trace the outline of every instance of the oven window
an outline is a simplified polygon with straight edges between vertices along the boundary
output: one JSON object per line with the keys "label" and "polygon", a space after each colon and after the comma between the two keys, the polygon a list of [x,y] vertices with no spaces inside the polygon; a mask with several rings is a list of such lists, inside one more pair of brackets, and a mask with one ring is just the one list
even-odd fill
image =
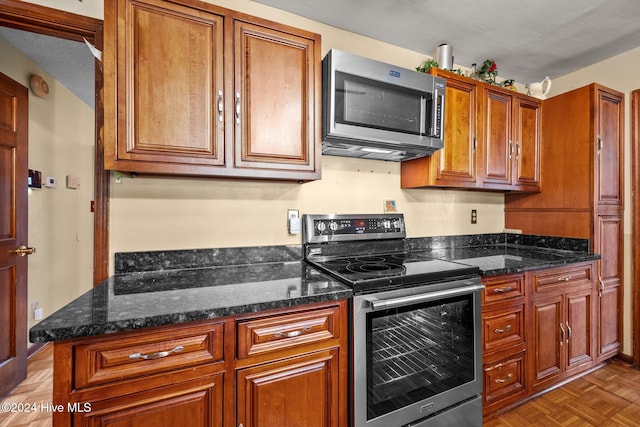
{"label": "oven window", "polygon": [[367,317],[367,416],[369,420],[475,380],[474,361],[474,330],[473,295],[464,295],[458,297],[399,308],[369,313]]}
{"label": "oven window", "polygon": [[421,135],[429,128],[429,124],[423,121],[429,119],[430,115],[427,110],[432,106],[430,94],[403,88],[399,86],[338,72],[336,72],[335,119],[337,123],[367,127],[377,129]]}

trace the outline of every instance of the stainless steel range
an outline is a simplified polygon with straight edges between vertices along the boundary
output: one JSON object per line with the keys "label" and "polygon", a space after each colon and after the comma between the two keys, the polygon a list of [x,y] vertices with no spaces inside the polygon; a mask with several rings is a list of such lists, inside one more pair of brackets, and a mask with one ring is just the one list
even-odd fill
{"label": "stainless steel range", "polygon": [[305,215],[303,219],[303,241],[306,261],[328,274],[352,286],[355,294],[352,309],[352,351],[353,424],[357,427],[448,426],[482,426],[481,394],[482,390],[481,334],[480,323],[482,285],[479,268],[428,257],[428,251],[405,251],[405,225],[403,214],[379,215]]}

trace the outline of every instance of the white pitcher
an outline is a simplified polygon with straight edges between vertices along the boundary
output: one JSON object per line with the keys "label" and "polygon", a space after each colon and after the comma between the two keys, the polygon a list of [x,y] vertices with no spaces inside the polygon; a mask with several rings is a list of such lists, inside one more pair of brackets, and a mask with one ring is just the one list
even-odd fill
{"label": "white pitcher", "polygon": [[549,92],[551,88],[551,80],[548,76],[540,82],[527,84],[526,86],[527,90],[527,94],[535,97],[542,98],[546,97]]}

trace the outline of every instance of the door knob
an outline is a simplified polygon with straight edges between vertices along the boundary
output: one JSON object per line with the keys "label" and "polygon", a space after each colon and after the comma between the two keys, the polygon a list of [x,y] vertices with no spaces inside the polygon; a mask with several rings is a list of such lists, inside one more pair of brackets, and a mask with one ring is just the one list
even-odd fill
{"label": "door knob", "polygon": [[27,247],[23,245],[22,245],[13,252],[18,256],[22,256],[34,254],[36,252],[36,248],[34,247]]}

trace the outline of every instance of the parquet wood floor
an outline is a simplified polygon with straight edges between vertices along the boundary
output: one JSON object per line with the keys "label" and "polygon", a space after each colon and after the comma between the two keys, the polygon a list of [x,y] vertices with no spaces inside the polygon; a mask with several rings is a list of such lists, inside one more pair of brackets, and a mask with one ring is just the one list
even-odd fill
{"label": "parquet wood floor", "polygon": [[618,426],[640,426],[640,370],[633,369],[624,362],[614,359],[604,367],[534,399],[493,419],[485,420],[483,427],[520,427],[525,426],[546,427],[565,426],[578,427],[601,426],[611,427]]}
{"label": "parquet wood floor", "polygon": [[[633,369],[627,364],[618,360],[614,360],[604,367],[572,382],[549,392],[497,417],[485,420],[484,427],[521,427],[525,426],[544,427],[583,427],[596,426],[615,427],[619,426],[632,427],[640,427],[640,370]],[[15,413],[0,410],[0,427],[51,427],[51,413],[41,409],[40,403],[45,405],[52,402],[52,371],[53,345],[47,345],[28,360],[28,377],[8,396],[0,402],[0,404],[10,403],[36,405],[36,411]]]}

